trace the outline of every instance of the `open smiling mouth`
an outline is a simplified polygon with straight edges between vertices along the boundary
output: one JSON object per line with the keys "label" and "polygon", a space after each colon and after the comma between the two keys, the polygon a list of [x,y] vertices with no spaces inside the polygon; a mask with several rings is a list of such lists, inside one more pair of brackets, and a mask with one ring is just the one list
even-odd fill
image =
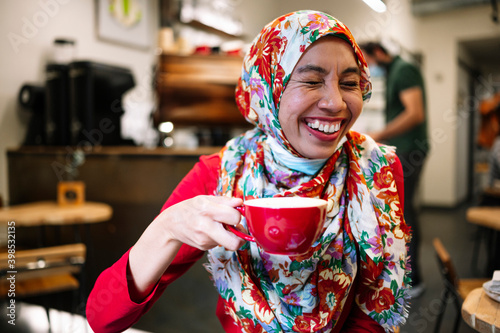
{"label": "open smiling mouth", "polygon": [[342,121],[328,122],[321,122],[318,120],[313,121],[315,122],[307,122],[307,126],[317,131],[327,134],[331,134],[336,132],[340,130],[341,125]]}

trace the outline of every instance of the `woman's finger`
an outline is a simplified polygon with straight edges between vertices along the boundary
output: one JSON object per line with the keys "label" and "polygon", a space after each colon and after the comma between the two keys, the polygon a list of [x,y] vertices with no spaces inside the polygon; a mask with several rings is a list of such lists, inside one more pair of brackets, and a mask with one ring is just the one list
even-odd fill
{"label": "woman's finger", "polygon": [[230,231],[224,228],[224,226],[220,223],[216,223],[210,232],[211,237],[217,242],[217,245],[220,245],[227,249],[231,251],[235,251],[239,249],[245,242],[245,241]]}
{"label": "woman's finger", "polygon": [[241,219],[241,214],[234,208],[242,205],[243,201],[238,198],[233,198],[212,196],[208,196],[203,198],[202,214],[207,217],[215,221],[222,223],[233,225],[238,225]]}

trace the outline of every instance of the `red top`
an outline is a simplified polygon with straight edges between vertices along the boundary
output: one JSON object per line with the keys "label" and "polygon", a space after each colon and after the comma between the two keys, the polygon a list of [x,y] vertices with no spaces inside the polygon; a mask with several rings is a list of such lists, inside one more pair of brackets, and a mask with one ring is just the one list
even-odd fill
{"label": "red top", "polygon": [[[120,332],[130,327],[139,320],[142,315],[148,311],[162,294],[168,285],[184,274],[192,265],[205,254],[202,250],[183,244],[173,261],[149,296],[139,304],[131,300],[128,289],[128,251],[114,264],[100,274],[88,298],[86,310],[88,322],[95,333]],[[162,211],[175,204],[198,195],[212,195],[216,189],[220,159],[218,154],[207,156],[202,156],[200,160],[179,184],[162,208]],[[335,327],[334,332],[338,332],[342,328],[342,332],[384,332],[381,326],[360,310],[353,304],[354,292],[356,288],[352,288],[338,323]],[[225,331],[229,333],[240,333],[241,329],[236,324],[230,316],[225,313],[221,299],[219,298],[216,313]],[[398,158],[391,166],[392,168],[402,206],[403,206],[403,171]]]}

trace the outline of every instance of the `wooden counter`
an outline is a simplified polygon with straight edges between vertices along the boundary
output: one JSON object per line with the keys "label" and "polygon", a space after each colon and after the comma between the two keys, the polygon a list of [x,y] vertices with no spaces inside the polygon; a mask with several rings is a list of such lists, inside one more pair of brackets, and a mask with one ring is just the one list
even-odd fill
{"label": "wooden counter", "polygon": [[[183,149],[161,148],[148,149],[143,147],[123,146],[118,147],[99,146],[86,148],[85,163],[80,167],[78,179],[85,182],[87,200],[109,203],[151,204],[162,205],[177,184],[199,159],[200,155],[207,155],[219,151],[221,147],[202,147],[194,149]],[[24,147],[7,150],[10,205],[56,199],[57,182],[64,179],[66,175],[63,168],[76,148],[72,147]]]}

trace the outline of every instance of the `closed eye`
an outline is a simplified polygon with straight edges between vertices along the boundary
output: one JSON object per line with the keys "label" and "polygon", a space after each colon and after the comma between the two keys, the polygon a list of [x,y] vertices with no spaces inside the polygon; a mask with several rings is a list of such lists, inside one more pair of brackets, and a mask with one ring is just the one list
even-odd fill
{"label": "closed eye", "polygon": [[307,84],[308,85],[315,85],[323,83],[320,81],[304,81],[303,83]]}
{"label": "closed eye", "polygon": [[354,88],[359,87],[359,81],[345,81],[341,83],[343,86],[350,87]]}

